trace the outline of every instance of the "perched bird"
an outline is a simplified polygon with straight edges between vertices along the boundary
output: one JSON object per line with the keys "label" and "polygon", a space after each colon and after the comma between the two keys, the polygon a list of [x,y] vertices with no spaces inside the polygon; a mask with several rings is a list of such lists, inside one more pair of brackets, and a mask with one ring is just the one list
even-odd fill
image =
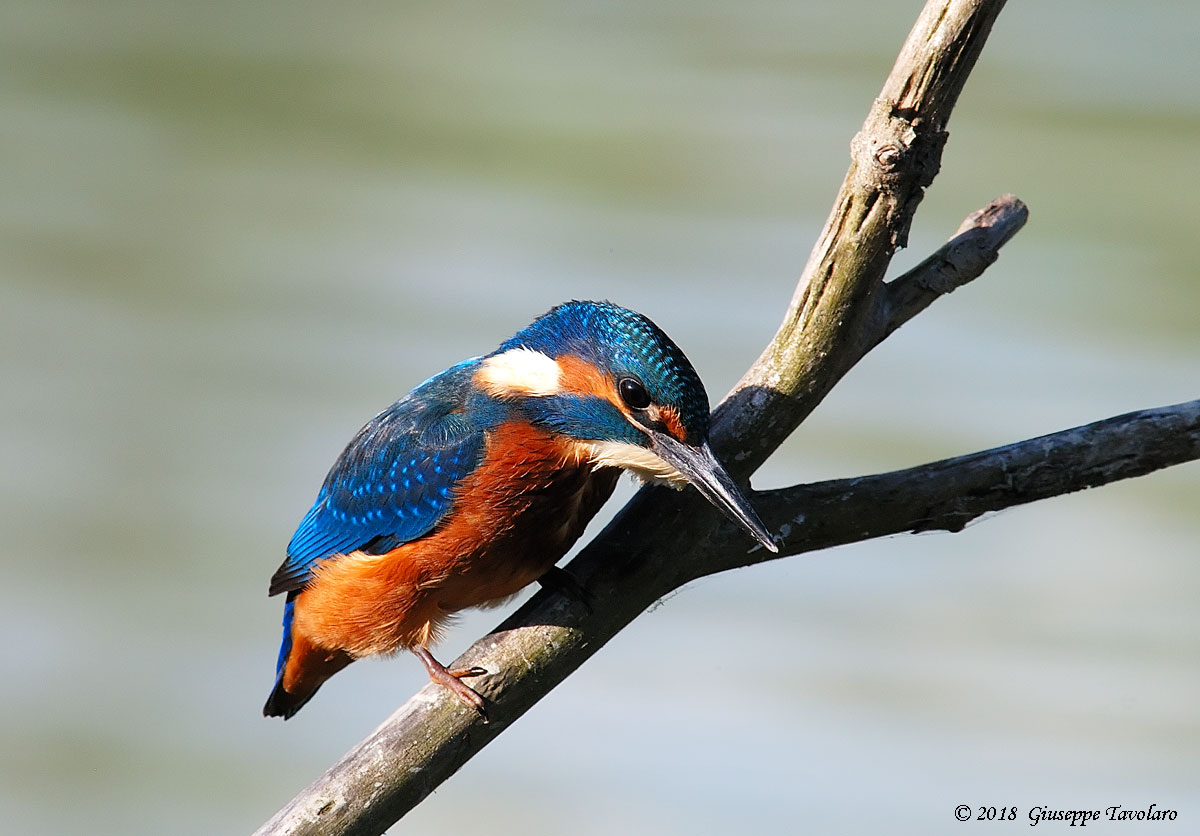
{"label": "perched bird", "polygon": [[713,454],[708,443],[709,403],[699,376],[679,348],[646,316],[608,303],[571,301],[554,308],[487,355],[464,361],[427,380],[366,424],[340,454],[289,544],[286,560],[270,580],[269,595],[287,593],[275,685],[264,707],[264,716],[292,717],[328,678],[359,657],[408,649],[420,658],[434,681],[452,690],[461,700],[483,714],[483,699],[460,679],[485,673],[482,669],[448,670],[428,650],[448,616],[462,609],[499,603],[552,570],[612,492],[621,468],[646,481],[682,489],[689,483],[767,548],[777,549],[763,524]]}

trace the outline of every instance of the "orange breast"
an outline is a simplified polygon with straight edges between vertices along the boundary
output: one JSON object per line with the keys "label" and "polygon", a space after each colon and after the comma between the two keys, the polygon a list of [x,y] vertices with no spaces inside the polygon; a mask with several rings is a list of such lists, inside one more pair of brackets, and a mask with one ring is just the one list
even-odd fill
{"label": "orange breast", "polygon": [[596,470],[578,458],[569,445],[527,424],[514,422],[500,426],[489,435],[482,465],[457,488],[453,509],[440,526],[425,537],[377,557],[357,552],[323,561],[296,602],[295,629],[315,645],[330,650],[344,650],[355,656],[390,652],[435,640],[439,624],[455,611],[502,601],[538,578],[568,551],[614,488],[619,470]]}

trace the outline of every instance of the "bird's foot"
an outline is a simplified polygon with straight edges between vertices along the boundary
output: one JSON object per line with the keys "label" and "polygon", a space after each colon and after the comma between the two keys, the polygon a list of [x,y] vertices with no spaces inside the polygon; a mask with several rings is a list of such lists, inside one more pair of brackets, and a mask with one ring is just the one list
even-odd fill
{"label": "bird's foot", "polygon": [[478,693],[461,681],[462,678],[485,675],[487,670],[478,666],[462,669],[448,669],[434,658],[427,648],[418,645],[412,648],[412,652],[421,660],[433,682],[446,688],[454,694],[466,705],[476,711],[485,722],[488,720],[484,700]]}
{"label": "bird's foot", "polygon": [[536,580],[545,589],[574,598],[584,605],[590,614],[594,610],[592,596],[578,580],[575,576],[565,569],[554,565]]}

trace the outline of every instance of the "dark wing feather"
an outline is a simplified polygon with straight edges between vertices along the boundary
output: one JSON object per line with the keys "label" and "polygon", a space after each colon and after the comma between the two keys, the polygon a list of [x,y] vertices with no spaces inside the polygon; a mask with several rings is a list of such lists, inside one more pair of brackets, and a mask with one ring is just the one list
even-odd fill
{"label": "dark wing feather", "polygon": [[429,533],[452,508],[455,486],[478,466],[483,453],[486,430],[495,423],[493,408],[467,408],[474,392],[469,380],[476,361],[469,361],[432,378],[373,419],[349,443],[329,473],[313,505],[300,524],[289,545],[287,559],[271,579],[269,595],[300,589],[307,583],[318,560],[357,550],[379,555]]}

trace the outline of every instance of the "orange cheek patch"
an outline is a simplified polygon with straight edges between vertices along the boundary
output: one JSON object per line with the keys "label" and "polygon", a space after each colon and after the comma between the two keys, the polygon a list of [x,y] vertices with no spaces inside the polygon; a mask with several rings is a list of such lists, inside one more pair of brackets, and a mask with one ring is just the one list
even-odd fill
{"label": "orange cheek patch", "polygon": [[686,441],[687,434],[680,418],[678,411],[673,407],[659,407],[658,412],[658,419],[664,426],[669,434],[677,440],[682,441]]}
{"label": "orange cheek patch", "polygon": [[[624,404],[618,393],[614,380],[590,363],[576,356],[565,355],[557,358],[561,373],[560,383],[563,391],[598,397],[608,401],[617,407],[628,418],[632,418],[630,411]],[[651,420],[661,423],[670,435],[680,441],[687,441],[687,433],[677,409],[670,406],[652,406],[646,412]]]}
{"label": "orange cheek patch", "polygon": [[562,390],[598,397],[619,405],[621,402],[613,382],[609,377],[589,362],[576,356],[565,355],[556,358],[561,370],[560,383]]}

